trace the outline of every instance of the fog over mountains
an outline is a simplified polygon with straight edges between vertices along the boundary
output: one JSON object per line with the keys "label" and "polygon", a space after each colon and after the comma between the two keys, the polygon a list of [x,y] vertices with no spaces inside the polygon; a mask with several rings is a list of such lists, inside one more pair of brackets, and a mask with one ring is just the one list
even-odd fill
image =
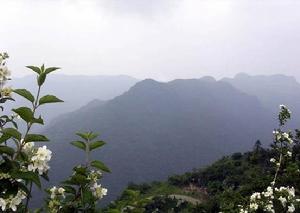
{"label": "fog over mountains", "polygon": [[[70,75],[53,74],[47,78],[47,82],[42,89],[42,94],[52,94],[58,97],[65,102],[62,104],[54,104],[43,107],[41,112],[43,115],[45,121],[49,124],[53,118],[57,117],[65,113],[76,110],[90,102],[96,99],[103,101],[111,99],[121,94],[126,91],[138,81],[137,79],[124,75],[118,76],[92,76]],[[10,84],[12,84],[14,88],[25,88],[36,93],[37,89],[36,82],[36,78],[33,76],[27,76],[22,78],[13,78]],[[10,106],[14,104],[23,105],[27,103],[23,98],[14,97],[18,100]]]}
{"label": "fog over mountains", "polygon": [[273,119],[277,118],[278,108],[279,104],[284,104],[288,106],[293,113],[294,120],[293,118],[290,123],[290,127],[299,127],[300,125],[299,119],[300,113],[300,85],[294,77],[290,76],[280,75],[282,74],[274,75],[263,75],[251,76],[245,73],[241,73],[232,78],[225,78],[221,80],[227,82],[233,86],[241,91],[254,96],[257,97],[264,107],[270,111],[273,115]]}
{"label": "fog over mountains", "polygon": [[[45,132],[53,142],[48,144],[54,154],[52,163],[51,180],[57,182],[70,173],[71,166],[82,161],[84,156],[74,148],[70,146],[69,142],[76,139],[74,132],[92,130],[101,134],[101,138],[108,144],[100,151],[93,156],[106,163],[112,169],[112,174],[105,176],[103,184],[109,188],[109,194],[106,201],[116,198],[129,181],[140,182],[164,179],[173,174],[181,173],[204,166],[227,154],[245,151],[251,149],[256,140],[260,139],[265,146],[271,143],[272,131],[276,124],[274,116],[278,109],[278,104],[286,103],[293,109],[300,107],[297,99],[300,86],[293,78],[284,76],[249,76],[245,74],[240,74],[232,79],[224,79],[217,81],[211,77],[205,77],[200,79],[178,80],[164,83],[149,79],[137,83],[126,92],[106,102],[98,101],[93,101],[80,109],[57,118],[48,126]],[[283,88],[288,88],[289,94],[281,92]],[[290,99],[286,96],[296,97]]]}

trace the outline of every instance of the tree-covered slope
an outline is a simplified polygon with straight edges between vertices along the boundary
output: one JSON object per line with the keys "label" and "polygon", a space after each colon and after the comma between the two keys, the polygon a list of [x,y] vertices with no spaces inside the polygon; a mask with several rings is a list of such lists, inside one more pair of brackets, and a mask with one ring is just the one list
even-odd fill
{"label": "tree-covered slope", "polygon": [[[211,165],[205,168],[192,171],[183,175],[178,175],[169,177],[168,181],[139,184],[129,184],[120,197],[102,211],[106,213],[112,213],[125,212],[129,213],[176,212],[181,213],[186,212],[195,213],[208,212],[206,213],[220,212],[222,207],[222,212],[239,212],[238,205],[243,204],[252,193],[258,191],[263,191],[270,183],[273,179],[275,171],[273,165],[269,160],[274,154],[272,150],[262,148],[258,141],[251,152],[241,153],[237,153],[222,158]],[[278,185],[282,184],[295,186],[296,193],[300,193],[300,176],[294,173],[280,177]],[[294,147],[292,162],[300,165],[300,146]],[[280,213],[280,210],[275,211]]]}

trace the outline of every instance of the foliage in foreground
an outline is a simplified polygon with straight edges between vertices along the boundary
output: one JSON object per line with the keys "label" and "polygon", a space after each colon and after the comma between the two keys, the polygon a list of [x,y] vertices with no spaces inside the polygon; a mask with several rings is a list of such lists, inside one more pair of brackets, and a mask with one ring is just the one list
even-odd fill
{"label": "foliage in foreground", "polygon": [[[34,143],[45,142],[49,142],[49,139],[44,135],[32,132],[33,125],[43,125],[44,121],[41,115],[37,115],[38,110],[47,104],[62,102],[63,101],[53,95],[41,95],[42,88],[49,74],[60,68],[52,67],[46,68],[43,64],[41,67],[31,66],[26,67],[35,72],[37,79],[37,90],[35,94],[25,89],[15,89],[5,86],[10,79],[10,72],[6,64],[6,62],[9,57],[7,53],[0,53],[0,99],[2,114],[0,117],[0,212],[29,212],[29,204],[32,197],[32,188],[35,186],[42,190],[41,178],[48,181],[49,163],[53,153],[45,146],[38,146]],[[109,170],[102,162],[90,159],[90,152],[101,147],[106,143],[102,141],[95,140],[98,135],[91,132],[86,133],[76,133],[82,139],[71,143],[71,144],[83,150],[86,155],[86,160],[84,164],[74,167],[74,171],[70,178],[62,182],[62,187],[53,187],[47,190],[48,194],[45,207],[41,206],[36,212],[46,211],[51,212],[95,212],[98,201],[102,199],[107,193],[107,189],[103,188],[98,182],[102,176],[102,172],[109,172]],[[30,104],[12,109],[13,115],[8,115],[4,114],[4,107],[6,102],[13,101],[13,93],[26,99]]]}

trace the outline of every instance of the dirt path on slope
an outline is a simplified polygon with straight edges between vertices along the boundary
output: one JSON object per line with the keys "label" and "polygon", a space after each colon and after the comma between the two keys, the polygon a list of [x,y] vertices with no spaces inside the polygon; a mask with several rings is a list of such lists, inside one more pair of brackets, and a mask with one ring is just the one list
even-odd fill
{"label": "dirt path on slope", "polygon": [[171,198],[174,198],[178,200],[182,200],[190,203],[194,205],[196,205],[201,204],[201,200],[196,199],[192,197],[184,195],[172,194],[168,196]]}

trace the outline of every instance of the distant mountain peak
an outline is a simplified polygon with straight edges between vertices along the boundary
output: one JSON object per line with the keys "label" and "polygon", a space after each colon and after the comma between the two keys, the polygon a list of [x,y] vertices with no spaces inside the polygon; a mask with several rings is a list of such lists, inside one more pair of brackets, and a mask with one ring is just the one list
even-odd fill
{"label": "distant mountain peak", "polygon": [[214,77],[210,76],[205,76],[201,78],[200,79],[200,80],[210,82],[216,82],[217,81]]}
{"label": "distant mountain peak", "polygon": [[145,79],[136,83],[130,90],[134,90],[147,89],[158,86],[163,85],[164,83],[148,78],[150,79]]}
{"label": "distant mountain peak", "polygon": [[250,75],[246,73],[242,72],[241,73],[237,73],[234,78],[241,79],[242,78],[246,78],[250,77]]}
{"label": "distant mountain peak", "polygon": [[[242,72],[237,74],[236,74],[233,79],[242,80],[251,79],[257,79],[274,80],[283,80],[293,82],[297,82],[296,78],[292,76],[281,74],[263,75],[252,75]],[[226,79],[231,79],[233,78],[223,78]]]}

